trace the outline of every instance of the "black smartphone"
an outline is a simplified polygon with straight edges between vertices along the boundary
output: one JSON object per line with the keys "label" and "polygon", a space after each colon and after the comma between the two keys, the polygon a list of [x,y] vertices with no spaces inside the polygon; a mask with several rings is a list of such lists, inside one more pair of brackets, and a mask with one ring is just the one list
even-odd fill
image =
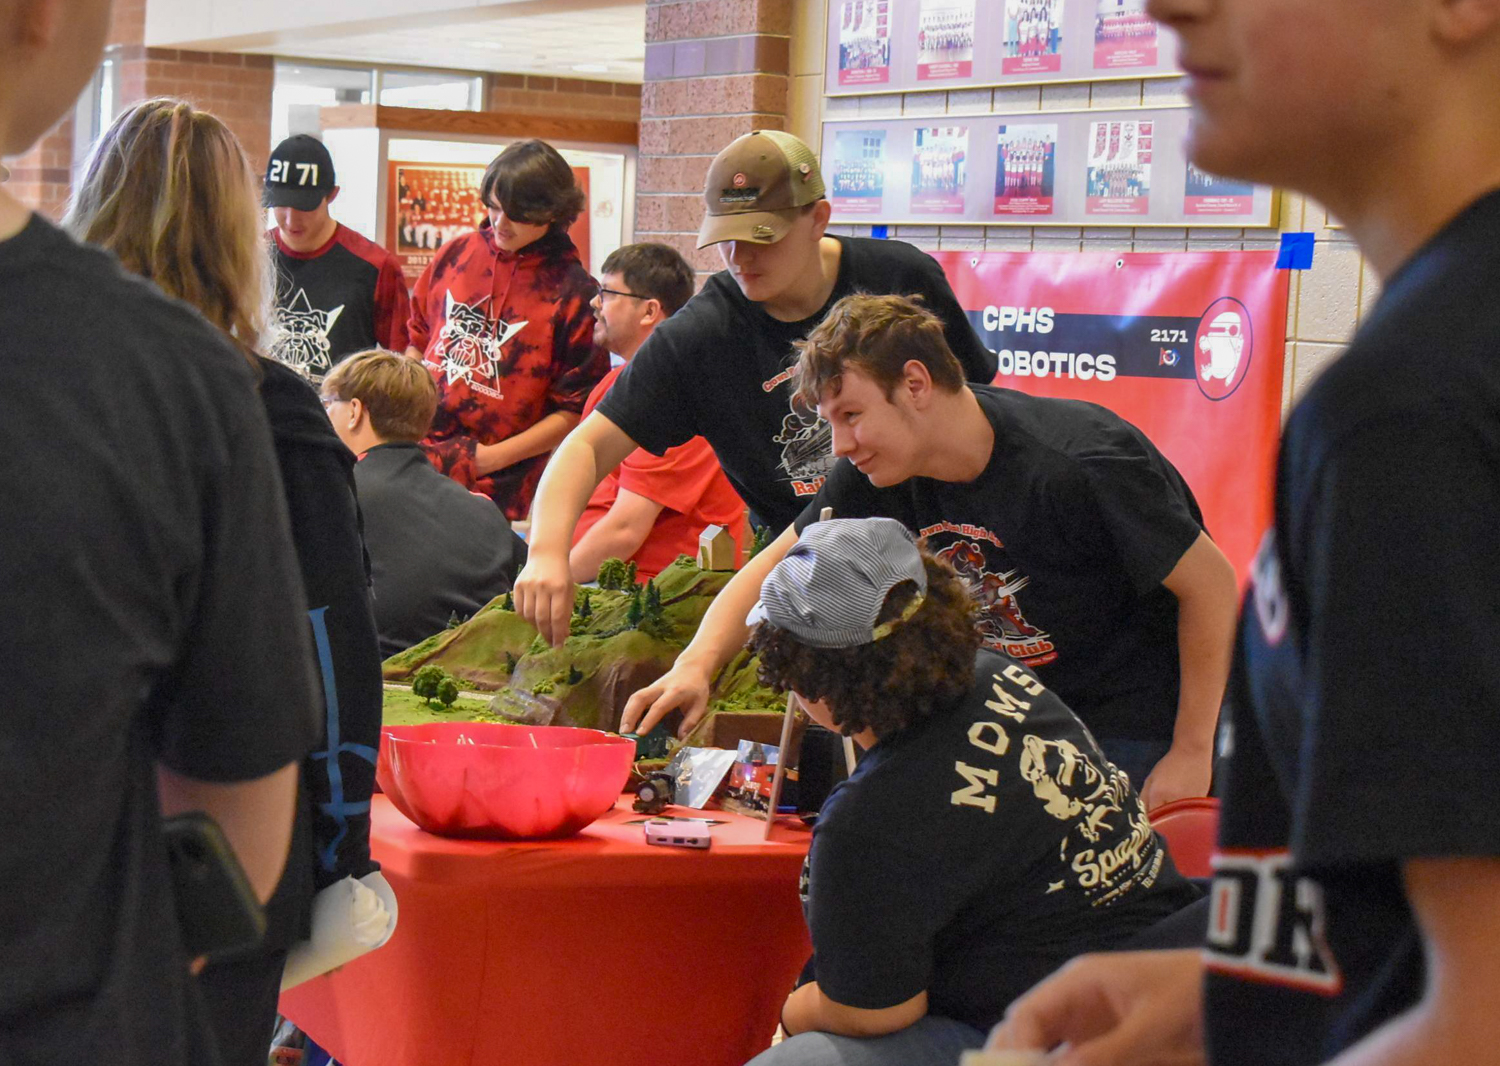
{"label": "black smartphone", "polygon": [[175,895],[176,909],[184,947],[190,959],[206,956],[215,961],[258,946],[266,930],[266,916],[246,875],[219,825],[203,812],[190,812],[165,819],[163,825]]}

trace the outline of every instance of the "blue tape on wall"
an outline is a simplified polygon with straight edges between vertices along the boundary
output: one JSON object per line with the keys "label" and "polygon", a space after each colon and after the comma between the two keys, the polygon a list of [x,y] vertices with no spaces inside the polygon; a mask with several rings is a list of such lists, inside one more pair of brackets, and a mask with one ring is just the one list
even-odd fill
{"label": "blue tape on wall", "polygon": [[889,234],[889,229],[887,225],[871,225],[870,236],[875,239],[887,239]]}
{"label": "blue tape on wall", "polygon": [[1282,235],[1276,265],[1277,269],[1294,270],[1307,270],[1312,268],[1315,243],[1315,234],[1311,232],[1291,232]]}

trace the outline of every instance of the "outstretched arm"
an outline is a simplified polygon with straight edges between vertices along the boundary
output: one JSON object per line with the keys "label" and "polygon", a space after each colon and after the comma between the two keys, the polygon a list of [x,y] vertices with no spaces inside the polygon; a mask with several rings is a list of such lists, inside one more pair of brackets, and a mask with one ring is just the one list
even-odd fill
{"label": "outstretched arm", "polygon": [[568,637],[574,597],[574,586],[569,559],[574,529],[596,485],[637,447],[636,442],[605,416],[595,411],[560,445],[547,466],[534,499],[528,561],[515,583],[514,596],[517,612],[538,629],[542,636],[556,647]]}

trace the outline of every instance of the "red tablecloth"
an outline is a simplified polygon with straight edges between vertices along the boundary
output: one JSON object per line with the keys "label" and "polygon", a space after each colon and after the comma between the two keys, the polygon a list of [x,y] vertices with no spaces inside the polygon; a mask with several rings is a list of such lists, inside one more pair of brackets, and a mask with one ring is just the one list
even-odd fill
{"label": "red tablecloth", "polygon": [[797,894],[798,875],[811,835],[797,826],[777,826],[770,843],[761,840],[764,823],[722,812],[708,852],[647,846],[626,800],[577,837],[552,842],[484,843],[444,839],[422,832],[379,794],[372,805],[372,851],[399,898],[399,928],[387,946],[331,975],[308,982],[282,997],[281,1010],[347,1066],[738,1066],[768,1045],[782,1002],[810,950]]}

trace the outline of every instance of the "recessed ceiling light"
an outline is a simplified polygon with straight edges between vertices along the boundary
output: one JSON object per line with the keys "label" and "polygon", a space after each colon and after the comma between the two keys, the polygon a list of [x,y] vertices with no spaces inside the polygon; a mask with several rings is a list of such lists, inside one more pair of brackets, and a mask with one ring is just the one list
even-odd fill
{"label": "recessed ceiling light", "polygon": [[576,72],[583,73],[607,73],[610,67],[606,64],[594,63],[572,64],[571,69]]}

